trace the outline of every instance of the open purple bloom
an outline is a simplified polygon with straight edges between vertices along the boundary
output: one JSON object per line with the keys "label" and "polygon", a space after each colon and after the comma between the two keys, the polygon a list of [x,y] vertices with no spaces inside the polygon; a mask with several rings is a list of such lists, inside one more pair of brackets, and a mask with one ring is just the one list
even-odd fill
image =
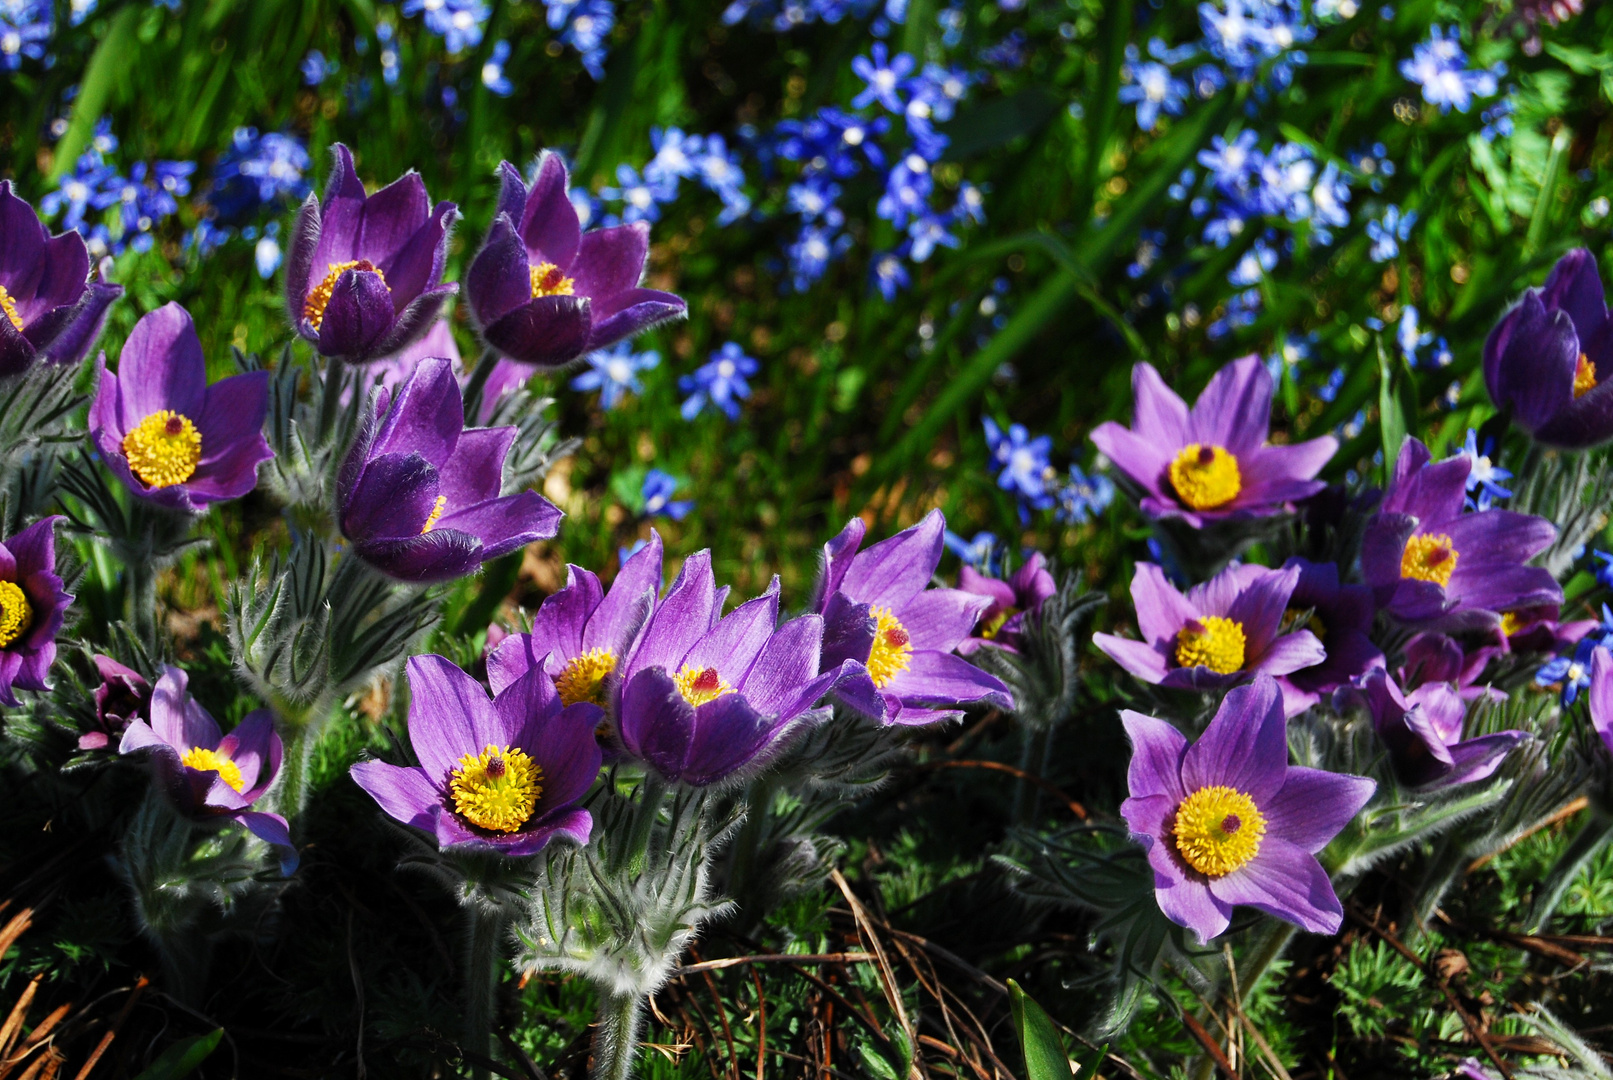
{"label": "open purple bloom", "polygon": [[1381,667],[1355,680],[1358,695],[1363,699],[1372,716],[1376,732],[1388,750],[1397,778],[1409,787],[1421,788],[1450,785],[1484,779],[1493,774],[1507,754],[1528,736],[1522,731],[1508,731],[1462,740],[1466,703],[1452,682],[1427,682],[1406,694]]}
{"label": "open purple bloom", "polygon": [[137,672],[103,654],[94,654],[93,661],[102,680],[93,695],[96,708],[95,729],[79,736],[78,747],[82,750],[97,750],[106,748],[114,737],[120,738],[131,721],[144,718],[147,713],[152,692],[150,684]]}
{"label": "open purple bloom", "polygon": [[602,757],[593,733],[603,714],[593,703],[563,706],[547,673],[534,668],[490,699],[479,683],[442,656],[423,655],[408,660],[410,698],[408,732],[419,766],[404,767],[373,760],[352,765],[351,777],[393,818],[434,835],[440,846],[479,849],[513,857],[534,855],[557,837],[586,844],[592,831],[592,814],[576,805],[595,781]]}
{"label": "open purple bloom", "polygon": [[921,522],[860,552],[867,525],[856,517],[826,546],[815,605],[825,620],[822,671],[855,659],[867,672],[840,684],[836,692],[844,705],[881,722],[909,725],[929,724],[962,716],[959,706],[979,704],[1012,709],[1012,696],[1001,681],[952,653],[969,637],[993,598],[954,589],[928,589],[944,550],[945,519],[939,510],[932,510]]}
{"label": "open purple bloom", "polygon": [[1163,914],[1207,942],[1227,929],[1234,905],[1248,905],[1312,932],[1333,934],[1342,922],[1342,906],[1316,856],[1370,800],[1377,785],[1370,779],[1289,765],[1286,726],[1279,688],[1271,678],[1260,676],[1252,685],[1231,690],[1199,740],[1192,744],[1168,722],[1128,710],[1121,716],[1134,750],[1127,774],[1130,796],[1120,808],[1134,839],[1144,847],[1155,877],[1155,895]]}
{"label": "open purple bloom", "polygon": [[242,497],[256,486],[258,464],[274,456],[262,432],[268,406],[268,371],[246,372],[208,385],[205,358],[191,317],[180,305],[172,302],[140,318],[122,349],[116,375],[107,371],[104,355],[97,359],[98,389],[89,414],[90,433],[106,464],[136,496],[172,510],[200,513],[208,504]]}
{"label": "open purple bloom", "polygon": [[281,815],[250,809],[273,783],[281,763],[283,747],[268,710],[253,711],[225,736],[215,720],[188,692],[188,675],[183,669],[167,666],[153,689],[149,704],[149,719],[133,719],[125,729],[119,747],[120,755],[149,750],[160,782],[180,813],[199,820],[222,817],[236,820],[266,842],[281,849],[282,873],[290,874],[299,861],[285,820]]}
{"label": "open purple bloom", "polygon": [[0,377],[24,371],[36,361],[76,365],[88,353],[104,324],[110,305],[123,293],[123,287],[90,279],[91,260],[84,239],[75,229],[52,237],[31,206],[14,193],[11,181],[0,181]]}
{"label": "open purple bloom", "polygon": [[617,721],[623,747],[669,781],[696,786],[710,785],[764,761],[792,731],[813,718],[813,710],[836,683],[862,673],[861,665],[852,660],[819,674],[824,620],[817,614],[807,614],[778,627],[778,579],[760,596],[742,604],[724,618],[707,551],[689,556],[667,595],[653,613],[623,670]]}
{"label": "open purple bloom", "polygon": [[1027,617],[1036,614],[1046,600],[1057,592],[1057,586],[1040,552],[1034,552],[1008,580],[1001,580],[979,572],[967,564],[959,570],[959,591],[992,598],[992,604],[982,612],[971,635],[958,645],[958,651],[966,655],[987,644],[1017,652],[1020,632]]}
{"label": "open purple bloom", "polygon": [[289,316],[298,333],[325,355],[359,363],[397,354],[425,333],[436,320],[446,299],[457,292],[458,285],[442,282],[449,228],[458,214],[453,202],[431,204],[423,180],[413,170],[370,196],[355,172],[351,152],[339,142],[333,148],[336,163],[322,203],[311,194],[299,211],[287,258],[286,295]]}
{"label": "open purple bloom", "polygon": [[379,571],[397,579],[418,582],[445,581],[471,573],[482,563],[556,534],[562,513],[534,490],[500,497],[504,460],[516,436],[516,427],[465,430],[462,395],[448,360],[423,359],[389,402],[384,390],[337,476],[341,526],[357,555]]}
{"label": "open purple bloom", "polygon": [[1158,565],[1138,562],[1131,589],[1141,641],[1100,633],[1093,636],[1098,647],[1133,675],[1146,682],[1170,687],[1205,691],[1222,689],[1260,675],[1285,676],[1321,664],[1328,657],[1322,643],[1308,628],[1285,631],[1283,625],[1302,571],[1295,565],[1276,571],[1252,565],[1231,565],[1214,578],[1183,593],[1175,588]]}
{"label": "open purple bloom", "polygon": [[1391,482],[1376,513],[1367,523],[1361,554],[1362,573],[1380,608],[1410,623],[1436,623],[1446,629],[1496,630],[1503,612],[1562,602],[1562,591],[1547,570],[1524,564],[1550,545],[1557,531],[1543,518],[1495,509],[1464,514],[1465,485],[1471,462],[1463,455],[1432,464],[1430,452],[1420,441],[1408,437],[1397,460]]}
{"label": "open purple bloom", "polygon": [[1484,375],[1490,395],[1499,407],[1511,410],[1513,420],[1544,444],[1580,449],[1613,439],[1613,330],[1594,256],[1586,249],[1575,249],[1558,260],[1542,289],[1527,289],[1520,300],[1502,316],[1486,341],[1483,356]]}
{"label": "open purple bloom", "polygon": [[1325,646],[1326,655],[1322,662],[1278,678],[1290,716],[1318,702],[1321,697],[1385,661],[1382,652],[1369,640],[1375,612],[1371,590],[1361,585],[1341,584],[1336,563],[1314,563],[1292,557],[1283,568],[1298,567],[1300,576],[1287,603],[1287,614],[1311,613],[1305,624]]}
{"label": "open purple bloom", "polygon": [[1594,649],[1591,659],[1591,675],[1588,697],[1589,713],[1593,729],[1606,747],[1609,753],[1613,755],[1613,656],[1605,646],[1599,646]]}
{"label": "open purple bloom", "polygon": [[40,520],[0,543],[0,705],[17,706],[16,687],[40,692],[48,689],[47,675],[56,655],[56,636],[62,627],[66,609],[73,597],[62,590],[63,580],[57,573],[54,546],[54,526],[61,518],[53,515]]}
{"label": "open purple bloom", "polygon": [[501,192],[494,222],[466,277],[467,296],[486,343],[513,361],[544,368],[557,367],[631,337],[656,324],[687,314],[685,301],[673,294],[640,287],[649,246],[649,225],[640,222],[583,233],[577,211],[569,197],[567,170],[559,156],[547,152],[541,159],[536,179],[529,188],[513,164],[500,163]]}
{"label": "open purple bloom", "polygon": [[1195,527],[1214,520],[1272,515],[1324,488],[1315,477],[1337,450],[1337,440],[1330,436],[1290,445],[1267,444],[1274,380],[1258,356],[1247,356],[1224,366],[1211,380],[1190,411],[1184,400],[1170,389],[1151,365],[1139,362],[1133,370],[1135,416],[1132,429],[1107,421],[1091,433],[1096,446],[1145,491],[1140,507],[1153,518],[1179,517]]}

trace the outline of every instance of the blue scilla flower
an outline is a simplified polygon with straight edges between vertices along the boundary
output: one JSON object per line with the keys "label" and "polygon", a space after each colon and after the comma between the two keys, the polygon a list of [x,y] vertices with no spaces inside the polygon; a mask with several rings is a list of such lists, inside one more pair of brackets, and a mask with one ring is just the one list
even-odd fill
{"label": "blue scilla flower", "polygon": [[1350,199],[1349,180],[1336,163],[1328,162],[1311,190],[1309,221],[1314,238],[1321,244],[1332,243],[1332,229],[1347,226],[1351,220],[1346,206]]}
{"label": "blue scilla flower", "polygon": [[1357,176],[1365,180],[1373,192],[1381,192],[1384,179],[1394,177],[1396,170],[1395,164],[1387,155],[1387,148],[1383,143],[1378,142],[1366,147],[1352,151],[1347,156],[1347,160]]}
{"label": "blue scilla flower", "polygon": [[283,252],[278,240],[279,222],[270,222],[263,234],[256,242],[254,250],[254,263],[260,278],[267,280],[273,277],[283,261]]}
{"label": "blue scilla flower", "polygon": [[646,517],[665,516],[677,521],[682,521],[694,505],[693,500],[672,500],[680,482],[673,475],[658,469],[650,469],[646,475],[642,484],[643,512]]}
{"label": "blue scilla flower", "polygon": [[1594,562],[1601,564],[1593,566],[1594,577],[1598,583],[1605,588],[1613,589],[1613,554],[1593,549],[1592,554]]}
{"label": "blue scilla flower", "polygon": [[[604,78],[604,62],[607,56],[606,42],[615,22],[615,8],[611,0],[583,0],[569,9],[569,20],[561,36],[561,41],[575,49],[586,71],[597,81]],[[551,6],[550,13],[552,19],[554,10]]]}
{"label": "blue scilla flower", "polygon": [[491,11],[482,0],[404,0],[399,12],[406,17],[421,13],[426,30],[443,38],[448,53],[457,53],[480,44],[485,26]]}
{"label": "blue scilla flower", "polygon": [[831,260],[845,251],[850,242],[850,237],[837,236],[832,226],[805,224],[801,229],[796,240],[787,246],[786,254],[789,261],[793,288],[798,292],[804,292],[825,273]]}
{"label": "blue scilla flower", "polygon": [[893,58],[889,57],[886,45],[882,42],[875,42],[871,49],[871,56],[856,56],[851,63],[852,71],[865,82],[865,88],[851,101],[854,108],[864,108],[876,101],[893,113],[901,113],[905,110],[899,92],[904,82],[916,67],[916,61],[908,53],[899,53]]}
{"label": "blue scilla flower", "polygon": [[1200,150],[1197,156],[1198,163],[1209,170],[1213,182],[1226,191],[1240,191],[1246,186],[1256,165],[1257,155],[1255,149],[1258,137],[1253,130],[1243,130],[1229,142],[1220,135],[1212,137],[1210,149]]}
{"label": "blue scilla flower", "polygon": [[1467,56],[1460,44],[1455,27],[1447,30],[1437,25],[1431,28],[1429,40],[1414,46],[1412,57],[1399,65],[1400,72],[1409,81],[1419,84],[1426,102],[1438,106],[1443,113],[1454,109],[1467,113],[1474,97],[1495,95],[1498,87],[1498,76],[1506,71],[1503,64],[1492,70],[1467,68]]}
{"label": "blue scilla flower", "polygon": [[787,194],[787,206],[790,211],[800,216],[804,222],[813,222],[828,215],[836,209],[836,203],[841,193],[840,185],[821,176],[811,176],[789,187]]}
{"label": "blue scilla flower", "polygon": [[983,63],[1008,70],[1017,70],[1025,65],[1027,58],[1027,38],[1023,31],[1015,29],[999,42],[981,49],[978,54]]}
{"label": "blue scilla flower", "polygon": [[1556,658],[1539,667],[1534,680],[1537,686],[1544,688],[1561,684],[1561,703],[1565,707],[1573,704],[1581,691],[1589,686],[1591,653],[1599,643],[1599,639],[1588,637],[1579,642],[1570,656]]}
{"label": "blue scilla flower", "polygon": [[1419,313],[1415,306],[1407,305],[1402,312],[1396,332],[1396,343],[1409,365],[1416,366],[1419,350],[1433,341],[1434,336],[1432,332],[1420,332]]}
{"label": "blue scilla flower", "polygon": [[876,214],[898,228],[904,228],[909,220],[928,211],[929,201],[934,185],[928,162],[918,154],[908,154],[890,170],[887,176],[886,188],[876,205]]}
{"label": "blue scilla flower", "polygon": [[900,251],[877,253],[872,257],[869,274],[871,283],[887,302],[893,301],[898,292],[908,287],[911,281]]}
{"label": "blue scilla flower", "polygon": [[607,349],[596,351],[587,357],[588,368],[571,380],[570,389],[581,392],[600,391],[602,406],[607,410],[615,408],[627,394],[642,394],[642,386],[638,378],[639,373],[657,367],[660,361],[660,354],[653,350],[634,352],[630,341],[625,340]]}
{"label": "blue scilla flower", "polygon": [[507,40],[498,40],[494,45],[481,70],[481,82],[488,90],[497,96],[508,97],[514,93],[514,85],[507,76],[505,68],[511,52],[511,47]]}
{"label": "blue scilla flower", "polygon": [[963,241],[949,230],[956,220],[951,214],[940,214],[925,212],[911,222],[908,229],[910,258],[915,262],[925,262],[937,247],[959,248]]}
{"label": "blue scilla flower", "polygon": [[1151,131],[1156,127],[1161,111],[1174,115],[1182,115],[1189,86],[1185,81],[1175,78],[1164,64],[1154,61],[1140,63],[1129,61],[1122,67],[1122,77],[1126,84],[1119,89],[1118,98],[1123,103],[1136,105],[1136,122],[1143,131]]}
{"label": "blue scilla flower", "polygon": [[105,164],[98,153],[92,150],[80,156],[73,172],[62,177],[57,190],[43,195],[40,205],[43,216],[49,220],[61,215],[64,229],[81,229],[90,210],[101,210],[117,201],[117,196],[106,197],[105,190],[117,177],[115,170]]}
{"label": "blue scilla flower", "polygon": [[985,221],[984,199],[985,189],[967,181],[959,183],[958,194],[952,212],[954,219],[961,224],[973,223],[982,225]]}
{"label": "blue scilla flower", "polygon": [[726,191],[736,191],[744,184],[745,180],[738,149],[730,151],[721,135],[713,134],[705,137],[695,162],[698,175],[703,184],[720,195]]}
{"label": "blue scilla flower", "polygon": [[1470,463],[1470,469],[1466,482],[1466,490],[1470,493],[1477,492],[1487,505],[1492,500],[1509,498],[1512,492],[1501,486],[1502,482],[1514,478],[1511,472],[1495,464],[1490,456],[1494,451],[1494,440],[1489,438],[1481,448],[1478,442],[1478,433],[1470,428],[1467,433],[1463,449],[1453,456],[1467,458]]}
{"label": "blue scilla flower", "polygon": [[52,4],[47,0],[8,0],[0,5],[0,70],[17,70],[24,58],[39,60],[44,57],[47,44],[53,32]]}
{"label": "blue scilla flower", "polygon": [[1084,525],[1090,518],[1100,516],[1112,502],[1115,494],[1115,486],[1107,476],[1096,472],[1089,475],[1073,463],[1068,470],[1068,481],[1059,488],[1055,496],[1056,504],[1055,519],[1060,522],[1077,525]]}
{"label": "blue scilla flower", "polygon": [[680,180],[696,177],[700,172],[699,163],[705,152],[701,136],[687,134],[677,127],[664,128],[654,127],[651,131],[651,142],[654,156],[644,169],[645,176],[651,183],[675,186]]}
{"label": "blue scilla flower", "polygon": [[1235,286],[1246,287],[1258,284],[1277,264],[1277,252],[1269,246],[1265,239],[1261,238],[1256,240],[1245,252],[1228,275],[1228,281]]}
{"label": "blue scilla flower", "polygon": [[675,196],[675,191],[648,182],[630,165],[624,163],[617,166],[617,186],[602,187],[600,194],[605,200],[623,202],[622,221],[629,223],[639,221],[655,222],[660,217],[660,203]]}
{"label": "blue scilla flower", "polygon": [[994,577],[1000,575],[1003,557],[1005,550],[995,534],[985,531],[977,532],[972,539],[967,539],[947,529],[943,534],[944,545],[965,564]]}
{"label": "blue scilla flower", "polygon": [[275,212],[304,199],[311,189],[306,175],[311,166],[310,156],[302,143],[293,136],[273,132],[260,135],[254,127],[240,127],[234,130],[231,144],[214,168],[212,181],[205,198],[219,225],[243,224],[257,217],[261,211]]}
{"label": "blue scilla flower", "polygon": [[978,79],[975,74],[958,65],[947,68],[931,63],[909,81],[907,90],[911,98],[925,101],[929,106],[929,115],[935,122],[946,122],[953,117],[956,106],[966,98],[969,88]]}
{"label": "blue scilla flower", "polygon": [[1295,223],[1311,217],[1313,206],[1311,194],[1316,178],[1316,164],[1307,148],[1298,143],[1283,143],[1274,147],[1271,153],[1260,156],[1255,174],[1256,188],[1251,199],[1260,213],[1275,216],[1280,215]]}
{"label": "blue scilla flower", "polygon": [[599,207],[598,202],[590,191],[581,187],[573,187],[568,190],[568,198],[577,214],[580,230],[587,230],[599,217]]}
{"label": "blue scilla flower", "polygon": [[1366,234],[1373,243],[1368,256],[1375,262],[1380,263],[1388,261],[1398,256],[1400,242],[1407,240],[1417,219],[1416,211],[1403,211],[1396,205],[1392,204],[1385,208],[1381,218],[1367,223]]}
{"label": "blue scilla flower", "polygon": [[331,72],[327,68],[327,60],[320,50],[311,48],[299,66],[302,74],[304,85],[312,87],[321,85]]}
{"label": "blue scilla flower", "polygon": [[996,478],[1000,487],[1015,494],[1022,503],[1042,510],[1052,505],[1052,499],[1045,488],[1052,471],[1049,459],[1052,443],[1050,436],[1031,437],[1023,425],[1011,423],[1006,433],[989,416],[983,420],[991,466],[997,470]]}
{"label": "blue scilla flower", "polygon": [[708,403],[715,405],[732,421],[738,418],[741,400],[747,399],[751,393],[747,378],[755,375],[759,369],[758,362],[745,354],[738,344],[729,341],[710,355],[710,361],[691,374],[679,378],[680,391],[689,395],[680,407],[684,420],[691,420],[702,412]]}

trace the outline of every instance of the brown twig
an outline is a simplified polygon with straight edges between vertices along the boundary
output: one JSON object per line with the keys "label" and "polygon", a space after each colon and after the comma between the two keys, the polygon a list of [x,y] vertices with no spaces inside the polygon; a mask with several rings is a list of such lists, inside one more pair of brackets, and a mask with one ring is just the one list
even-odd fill
{"label": "brown twig", "polygon": [[874,954],[865,952],[842,952],[819,954],[762,954],[703,961],[675,969],[670,977],[675,978],[690,974],[724,969],[749,964],[782,963],[865,963],[874,961]]}
{"label": "brown twig", "polygon": [[756,1080],[764,1080],[764,1067],[767,1051],[766,1010],[765,994],[759,974],[753,966],[750,972],[757,995],[758,1025],[758,1050]]}
{"label": "brown twig", "polygon": [[948,768],[972,768],[1003,772],[1040,789],[1063,804],[1074,816],[1083,821],[1088,819],[1089,813],[1082,805],[1050,782],[1025,770],[998,761],[965,759],[967,760],[941,760],[922,763],[916,767],[923,771]]}
{"label": "brown twig", "polygon": [[859,934],[875,955],[882,991],[904,1033],[911,1053],[910,1074],[916,1078],[920,1076],[915,1032],[906,1011],[888,959],[866,911],[839,870],[831,866],[830,877],[847,901],[857,925]]}
{"label": "brown twig", "polygon": [[1476,872],[1493,859],[1540,830],[1550,827],[1577,814],[1589,806],[1588,796],[1581,795],[1568,803],[1556,812],[1527,829],[1496,850],[1474,860],[1468,866],[1467,873]]}
{"label": "brown twig", "polygon": [[151,981],[145,976],[141,975],[130,992],[112,1026],[103,1036],[76,1076],[75,1080],[86,1080],[117,1034],[138,1000]]}
{"label": "brown twig", "polygon": [[1210,1057],[1214,1063],[1229,1080],[1238,1080],[1237,1074],[1221,1047],[1199,1021],[1186,1010],[1182,1010],[1180,1015],[1184,1026]]}

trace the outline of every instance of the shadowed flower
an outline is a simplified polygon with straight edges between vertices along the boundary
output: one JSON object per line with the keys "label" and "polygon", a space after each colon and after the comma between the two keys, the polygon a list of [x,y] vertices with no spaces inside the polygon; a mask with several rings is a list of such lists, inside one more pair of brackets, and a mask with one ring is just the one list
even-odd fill
{"label": "shadowed flower", "polygon": [[1108,634],[1093,634],[1098,647],[1138,679],[1163,686],[1207,691],[1225,688],[1259,675],[1287,675],[1324,663],[1327,651],[1309,628],[1286,632],[1283,625],[1302,571],[1297,565],[1276,571],[1252,565],[1232,565],[1207,582],[1180,593],[1155,563],[1137,563],[1131,591],[1142,641],[1135,641]]}
{"label": "shadowed flower", "polygon": [[304,201],[295,224],[286,264],[286,300],[292,325],[324,355],[359,363],[397,354],[427,332],[458,285],[441,281],[450,226],[457,217],[457,207],[448,201],[431,205],[423,180],[413,170],[370,196],[354,170],[351,152],[339,142],[333,148],[336,163],[322,203],[312,194]]}
{"label": "shadowed flower", "polygon": [[1527,653],[1555,653],[1574,645],[1601,624],[1595,619],[1560,621],[1561,608],[1554,603],[1501,612],[1499,636],[1504,651]]}
{"label": "shadowed flower", "polygon": [[1562,602],[1562,591],[1548,571],[1524,563],[1551,544],[1556,528],[1542,518],[1501,510],[1464,513],[1465,484],[1471,463],[1464,455],[1431,464],[1429,450],[1417,439],[1406,438],[1378,512],[1367,523],[1361,554],[1362,573],[1380,608],[1408,623],[1438,623],[1443,629],[1496,630],[1503,612]]}
{"label": "shadowed flower", "polygon": [[268,405],[268,372],[246,372],[208,385],[202,347],[189,314],[175,302],[142,316],[123,347],[116,376],[106,370],[104,355],[97,360],[98,390],[89,415],[90,432],[106,464],[136,496],[174,510],[198,514],[210,503],[239,498],[257,486],[257,465],[273,456],[262,431]]}
{"label": "shadowed flower", "polygon": [[40,692],[49,689],[46,677],[56,655],[56,636],[63,625],[66,609],[73,597],[62,590],[63,580],[57,573],[54,546],[54,527],[60,516],[46,517],[0,543],[0,705],[17,706],[16,687]]}
{"label": "shadowed flower", "polygon": [[1559,259],[1542,288],[1526,290],[1520,300],[1503,315],[1488,337],[1483,351],[1483,369],[1488,392],[1499,407],[1511,411],[1512,420],[1544,444],[1579,449],[1613,440],[1613,332],[1595,259],[1587,249],[1575,249]]}
{"label": "shadowed flower", "polygon": [[1420,633],[1412,637],[1404,646],[1402,663],[1395,674],[1403,688],[1409,691],[1428,683],[1444,683],[1452,685],[1465,702],[1485,697],[1497,701],[1506,700],[1506,692],[1478,683],[1491,659],[1503,651],[1496,645],[1467,649],[1447,635],[1436,633]]}
{"label": "shadowed flower", "polygon": [[1396,776],[1408,787],[1422,788],[1449,785],[1485,779],[1494,773],[1508,753],[1528,736],[1522,731],[1513,730],[1462,740],[1466,704],[1453,683],[1427,682],[1406,694],[1381,667],[1355,680],[1353,695],[1362,699],[1372,716],[1376,732],[1390,754]]}
{"label": "shadowed flower", "polygon": [[1144,847],[1154,873],[1156,898],[1163,913],[1206,943],[1227,929],[1234,905],[1247,905],[1315,933],[1335,933],[1342,922],[1342,906],[1316,856],[1368,802],[1377,786],[1369,779],[1289,765],[1286,726],[1279,690],[1272,679],[1261,676],[1250,686],[1231,690],[1199,740],[1192,744],[1168,722],[1128,710],[1121,716],[1134,750],[1127,775],[1130,797],[1120,806],[1133,838]]}
{"label": "shadowed flower", "polygon": [[959,569],[959,591],[992,598],[992,604],[983,611],[971,635],[958,645],[958,651],[966,655],[987,644],[1017,652],[1020,641],[1020,632],[1027,618],[1036,614],[1046,600],[1057,592],[1057,584],[1045,565],[1046,560],[1040,552],[1034,552],[1007,581],[985,575],[968,564]]}
{"label": "shadowed flower", "polygon": [[1285,621],[1295,624],[1300,617],[1327,651],[1323,662],[1278,678],[1290,716],[1318,702],[1321,696],[1350,681],[1354,677],[1384,663],[1383,653],[1369,640],[1375,612],[1371,590],[1361,585],[1341,584],[1336,563],[1313,563],[1295,557],[1286,562],[1284,568],[1296,567],[1301,571],[1285,613]]}
{"label": "shadowed flower", "polygon": [[101,332],[110,305],[123,293],[122,287],[91,279],[91,261],[85,242],[76,229],[52,237],[30,205],[14,193],[12,182],[0,180],[0,377],[24,371],[36,361],[74,365],[84,358]]}
{"label": "shadowed flower", "polygon": [[137,672],[103,654],[95,654],[93,660],[102,682],[94,691],[96,730],[83,733],[78,740],[79,750],[95,750],[107,748],[113,737],[120,737],[131,721],[145,717],[147,713],[152,692],[150,684]]}
{"label": "shadowed flower", "polygon": [[1593,729],[1609,752],[1613,755],[1613,656],[1606,647],[1597,646],[1591,656],[1591,676],[1588,697],[1589,713]]}
{"label": "shadowed flower", "polygon": [[557,367],[631,337],[656,324],[687,314],[684,301],[673,294],[640,287],[649,246],[649,225],[635,223],[583,233],[575,206],[569,198],[567,171],[559,156],[546,152],[530,189],[513,164],[500,164],[501,191],[494,223],[466,275],[467,297],[486,343],[513,361],[542,368]]}
{"label": "shadowed flower", "polygon": [[1291,502],[1313,495],[1325,486],[1314,477],[1337,450],[1337,440],[1330,436],[1290,445],[1267,444],[1273,381],[1258,355],[1233,361],[1216,373],[1191,410],[1163,381],[1153,366],[1141,362],[1133,369],[1135,416],[1132,429],[1113,422],[1102,423],[1091,435],[1098,448],[1144,490],[1141,507],[1151,517],[1179,517],[1196,527],[1212,520],[1270,515],[1288,509]]}
{"label": "shadowed flower", "polygon": [[841,703],[880,722],[910,725],[929,724],[962,716],[961,706],[977,704],[1012,709],[1012,696],[1001,681],[952,653],[970,636],[993,599],[956,589],[928,589],[944,550],[945,519],[936,509],[916,525],[859,552],[867,526],[856,517],[826,546],[815,606],[825,619],[823,671],[853,659],[867,670],[836,688]]}
{"label": "shadowed flower", "polygon": [[594,704],[580,703],[563,707],[550,678],[542,670],[531,670],[490,699],[480,684],[440,655],[423,655],[408,660],[410,698],[408,732],[419,766],[403,767],[376,761],[359,762],[349,769],[353,778],[391,817],[434,835],[441,847],[479,849],[513,857],[534,855],[557,837],[586,844],[593,828],[590,812],[575,805],[595,782],[602,757],[593,733],[603,714]]}
{"label": "shadowed flower", "polygon": [[516,436],[516,427],[465,430],[461,393],[447,359],[423,359],[392,399],[383,389],[340,469],[337,494],[341,528],[357,555],[380,572],[407,582],[445,581],[471,573],[483,562],[556,534],[562,513],[534,490],[500,497],[504,460]]}
{"label": "shadowed flower", "polygon": [[281,850],[282,873],[290,874],[299,862],[285,819],[281,815],[249,809],[273,783],[282,760],[282,745],[268,709],[251,712],[228,735],[222,734],[216,720],[188,694],[188,675],[184,670],[168,665],[152,691],[148,719],[132,719],[124,732],[118,749],[121,755],[150,749],[160,783],[181,814],[200,820],[222,817],[236,820],[261,839]]}

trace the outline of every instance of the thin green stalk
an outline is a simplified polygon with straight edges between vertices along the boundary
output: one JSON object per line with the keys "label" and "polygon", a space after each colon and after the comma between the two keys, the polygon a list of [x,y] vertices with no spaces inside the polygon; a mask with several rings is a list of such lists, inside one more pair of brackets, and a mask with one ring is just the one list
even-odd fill
{"label": "thin green stalk", "polygon": [[593,1066],[589,1080],[630,1080],[644,1011],[644,998],[637,994],[621,994],[605,991],[600,1004],[593,1042]]}
{"label": "thin green stalk", "polygon": [[[1022,745],[1019,765],[1022,775],[1039,775],[1039,766],[1045,760],[1050,733],[1046,727],[1039,726],[1022,728]],[[1023,776],[1015,778],[1012,819],[1016,824],[1025,825],[1033,819],[1037,811],[1040,791],[1026,781]]]}
{"label": "thin green stalk", "polygon": [[1613,838],[1613,812],[1599,803],[1593,803],[1591,814],[1540,886],[1531,909],[1528,924],[1528,933],[1535,934],[1542,930],[1581,871]]}
{"label": "thin green stalk", "polygon": [[612,871],[617,871],[627,864],[643,865],[646,860],[650,837],[667,789],[665,781],[652,771],[648,771],[641,785],[639,805],[628,843],[618,850]]}
{"label": "thin green stalk", "polygon": [[127,616],[129,623],[134,629],[137,639],[151,647],[156,643],[157,612],[156,569],[152,559],[135,557],[124,560],[127,577],[126,601],[128,605]]}
{"label": "thin green stalk", "polygon": [[[759,899],[760,883],[759,868],[767,833],[766,824],[773,802],[778,780],[776,773],[767,772],[753,780],[746,791],[746,818],[733,844],[729,893],[748,909]],[[761,912],[746,910],[745,915],[752,918],[760,917]]]}
{"label": "thin green stalk", "polygon": [[[498,906],[472,900],[464,909],[467,925],[466,940],[467,948],[463,1047],[486,1057],[490,1049],[506,915]],[[485,1068],[474,1066],[471,1074],[479,1080],[487,1076]]]}

